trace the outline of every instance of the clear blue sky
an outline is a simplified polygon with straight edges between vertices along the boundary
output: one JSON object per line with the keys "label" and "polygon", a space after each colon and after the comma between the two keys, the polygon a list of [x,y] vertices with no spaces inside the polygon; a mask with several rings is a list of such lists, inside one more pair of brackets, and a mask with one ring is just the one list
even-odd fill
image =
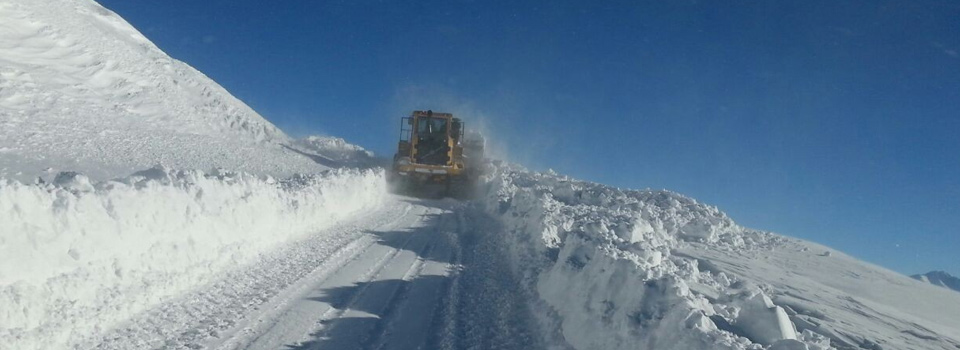
{"label": "clear blue sky", "polygon": [[720,207],[741,224],[819,242],[907,274],[939,268],[960,275],[960,2],[954,1],[549,1],[394,1],[102,0],[102,4],[123,16],[169,54],[198,68],[293,136],[320,133],[343,137],[381,154],[393,154],[399,118],[414,108],[432,108],[483,121],[499,149],[510,150],[511,158],[537,169],[551,168],[571,176],[627,188],[667,188]]}

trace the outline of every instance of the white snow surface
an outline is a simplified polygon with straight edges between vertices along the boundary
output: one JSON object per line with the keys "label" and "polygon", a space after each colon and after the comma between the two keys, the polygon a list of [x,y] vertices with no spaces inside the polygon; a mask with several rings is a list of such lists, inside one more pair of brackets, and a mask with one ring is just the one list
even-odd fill
{"label": "white snow surface", "polygon": [[[473,204],[411,203],[387,195],[378,158],[336,137],[310,137],[294,141],[203,74],[168,56],[114,13],[89,0],[5,0],[0,3],[0,349],[61,349],[112,341],[116,344],[168,344],[163,336],[179,333],[184,347],[215,343],[201,329],[220,329],[251,305],[313,305],[277,295],[299,295],[285,285],[352,286],[356,274],[336,266],[351,266],[373,283],[378,276],[405,281],[360,288],[353,304],[376,303],[373,316],[327,305],[341,325],[325,333],[384,332],[373,344],[389,349],[388,339],[403,339],[380,326],[417,329],[422,340],[454,328],[440,337],[443,344],[481,344],[492,338],[497,344],[564,349],[960,349],[960,294],[863,262],[821,245],[739,226],[717,208],[669,191],[624,190],[507,165],[496,167]],[[383,321],[387,315],[430,302],[377,297],[376,290],[389,295],[431,295],[446,299],[439,308],[449,315],[466,314],[432,330],[428,316]],[[303,260],[318,271],[297,265],[278,278],[285,286],[263,286],[263,294],[228,279],[255,270],[274,271]],[[535,342],[508,309],[524,309],[516,314],[526,318],[528,306],[544,334]],[[352,253],[338,251],[324,236],[342,221],[359,222],[358,231],[332,230]],[[202,310],[191,307],[195,295],[231,295],[229,310],[215,298],[198,302]],[[298,320],[268,319],[316,330],[309,313]],[[192,314],[205,314],[213,321],[193,326]],[[354,254],[370,258],[336,262],[337,256]],[[427,213],[440,218],[433,235]],[[383,240],[361,232],[375,226]],[[311,257],[314,242],[326,256]],[[310,334],[287,334],[295,339],[310,340]],[[135,338],[101,338],[114,332]],[[300,252],[293,258],[277,253],[287,250]],[[445,270],[459,260],[461,272]],[[250,286],[270,279],[249,277]],[[419,320],[428,324],[400,324],[405,320]],[[477,342],[448,338],[461,334]],[[168,318],[142,321],[159,313]],[[490,284],[502,291],[488,294]]]}
{"label": "white snow surface", "polygon": [[218,167],[254,173],[281,176],[322,171],[328,167],[287,147],[293,140],[209,78],[186,64],[168,56],[120,17],[91,0],[5,0],[0,3],[0,176],[28,181],[62,171],[78,171],[94,179],[107,179],[124,175],[159,164],[178,169],[213,169]]}
{"label": "white snow surface", "polygon": [[[342,335],[376,332],[368,338],[388,349],[395,336],[380,327],[400,327],[401,321],[393,311],[438,302],[408,299],[418,297],[457,300],[466,281],[440,272],[440,278],[403,277],[413,291],[428,288],[409,297],[379,299],[349,284],[364,286],[382,272],[352,272],[339,269],[390,271],[390,281],[420,270],[423,249],[389,243],[407,232],[416,236],[499,243],[478,261],[501,262],[509,269],[479,276],[515,275],[492,285],[519,281],[512,297],[524,298],[542,332],[540,339],[522,338],[536,348],[583,349],[955,349],[959,346],[960,298],[957,293],[882,269],[813,243],[741,227],[716,208],[672,192],[625,190],[501,165],[483,186],[480,200],[459,206],[455,228],[443,219],[432,229],[389,224],[380,243],[349,253],[329,251],[330,243],[323,243],[324,230],[345,219],[377,225],[386,222],[426,224],[423,203],[408,215],[409,202],[386,196],[381,170],[340,170],[282,180],[240,173],[183,171],[155,168],[119,180],[93,182],[76,173],[61,173],[52,184],[23,184],[9,180],[0,185],[0,296],[0,348],[53,349],[101,343],[122,349],[124,344],[168,344],[225,346],[263,339],[298,339],[305,344],[336,344],[349,338],[315,338],[298,330],[330,334],[330,327],[316,331],[315,316],[301,308],[335,307],[323,313]],[[290,286],[273,288],[250,304],[278,305],[261,311],[245,310],[241,299],[219,305],[210,298],[193,307],[193,295],[259,295],[245,284],[231,287],[230,276],[243,276],[246,269],[273,269],[261,261],[286,264],[280,251],[305,238],[320,239],[324,254],[308,261],[323,261],[316,271],[279,279]],[[302,299],[292,278],[316,278],[317,272],[330,278],[305,281],[328,291],[358,291],[352,299],[379,304],[373,316],[344,309],[324,291],[312,299]],[[471,323],[462,319],[438,323],[425,316],[417,316],[418,339],[450,336],[443,326]],[[219,338],[218,333],[232,334],[234,313],[254,322],[290,323],[291,327],[241,326],[264,334]],[[384,293],[406,293],[403,282],[385,282]],[[444,317],[454,317],[465,304],[445,302]],[[190,314],[214,318],[192,326]],[[396,267],[380,257],[403,256]],[[476,305],[475,310],[506,310],[502,307]],[[460,273],[470,277],[472,265],[463,264]],[[481,323],[468,327],[469,333],[484,329]],[[152,315],[163,315],[163,320],[145,321]],[[309,300],[333,300],[318,306]],[[471,246],[449,248],[466,252]],[[304,259],[300,252],[289,259]]]}
{"label": "white snow surface", "polygon": [[359,167],[373,155],[336,137],[308,137],[309,144],[290,138],[212,80],[183,62],[172,59],[116,14],[91,0],[7,0],[0,2],[0,349],[52,349],[73,347],[139,313],[198,288],[287,243],[381,205],[385,189],[380,170],[332,169],[346,166]]}
{"label": "white snow surface", "polygon": [[317,163],[333,167],[347,167],[368,168],[386,165],[385,160],[376,157],[373,152],[367,150],[357,145],[349,143],[342,138],[326,136],[308,136],[294,141],[289,149],[294,149],[308,157],[314,159]]}
{"label": "white snow surface", "polygon": [[544,304],[541,320],[557,325],[554,336],[579,349],[960,349],[960,295],[860,261],[817,244],[739,226],[718,209],[669,191],[625,190],[571,179],[551,172],[537,173],[507,166],[495,173],[479,206],[503,223],[503,238],[512,249],[510,256],[527,289],[534,292]]}
{"label": "white snow surface", "polygon": [[26,184],[10,181],[0,183],[0,309],[0,349],[57,349],[80,343],[90,336],[111,328],[127,318],[205,284],[240,266],[244,266],[285,243],[335,224],[339,221],[376,208],[383,202],[386,192],[381,170],[334,170],[312,176],[298,176],[283,180],[240,173],[187,171],[153,168],[119,180],[93,182],[77,173],[60,173],[53,184]]}

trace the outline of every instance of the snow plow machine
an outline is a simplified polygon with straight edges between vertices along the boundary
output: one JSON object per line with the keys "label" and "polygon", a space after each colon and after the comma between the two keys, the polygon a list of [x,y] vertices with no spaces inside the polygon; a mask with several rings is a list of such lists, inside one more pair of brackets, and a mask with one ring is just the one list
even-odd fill
{"label": "snow plow machine", "polygon": [[461,199],[472,197],[479,180],[483,174],[485,141],[478,132],[465,133],[465,124],[458,118],[449,113],[440,113],[428,111],[415,111],[408,117],[401,118],[398,148],[393,160],[391,169],[387,173],[388,184],[394,193],[426,198],[435,198],[450,197]]}

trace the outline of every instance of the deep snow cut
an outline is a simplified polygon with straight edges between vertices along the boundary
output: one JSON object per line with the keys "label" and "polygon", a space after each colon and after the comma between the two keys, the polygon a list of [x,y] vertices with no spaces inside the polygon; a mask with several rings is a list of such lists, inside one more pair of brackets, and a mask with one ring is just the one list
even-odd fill
{"label": "deep snow cut", "polygon": [[45,349],[60,348],[81,342],[90,335],[106,330],[127,318],[204,284],[225,273],[254,261],[261,255],[310,233],[315,233],[344,219],[380,206],[386,192],[381,170],[336,170],[313,176],[298,176],[281,180],[240,173],[187,171],[154,168],[117,180],[93,182],[78,173],[61,173],[51,184],[26,184],[8,181],[0,183],[0,273],[0,348]]}

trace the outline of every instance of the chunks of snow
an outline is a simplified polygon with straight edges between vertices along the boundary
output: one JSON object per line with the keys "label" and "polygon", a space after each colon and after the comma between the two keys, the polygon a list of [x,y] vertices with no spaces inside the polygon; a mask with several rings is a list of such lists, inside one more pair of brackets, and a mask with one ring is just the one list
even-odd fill
{"label": "chunks of snow", "polygon": [[741,299],[739,303],[741,308],[734,323],[746,336],[755,342],[763,344],[772,344],[782,339],[797,340],[797,332],[789,317],[783,308],[774,304],[772,300],[762,291],[757,291]]}
{"label": "chunks of snow", "polygon": [[84,175],[74,172],[63,172],[58,174],[57,174],[53,181],[53,184],[74,193],[80,193],[93,192],[94,188],[89,179]]}
{"label": "chunks of snow", "polygon": [[576,180],[553,173],[537,173],[507,164],[496,168],[478,205],[502,224],[501,232],[523,283],[524,292],[539,297],[537,313],[545,330],[544,339],[562,338],[563,345],[581,349],[731,349],[825,350],[833,348],[960,349],[960,295],[947,289],[933,286],[852,258],[824,246],[738,226],[716,208],[668,191],[629,191]]}
{"label": "chunks of snow", "polygon": [[802,342],[794,339],[786,339],[775,342],[768,350],[809,350],[808,346]]}
{"label": "chunks of snow", "polygon": [[[709,243],[720,249],[754,249],[768,245],[777,240],[772,234],[743,229],[717,209],[668,191],[628,191],[570,179],[553,173],[533,173],[505,164],[493,174],[480,205],[503,224],[504,237],[513,248],[510,259],[524,263],[517,266],[528,288],[545,303],[544,318],[553,318],[566,343],[580,349],[757,349],[777,343],[781,348],[796,344],[780,341],[786,339],[805,346],[805,340],[798,339],[794,326],[784,310],[758,291],[739,305],[691,290],[708,284],[722,290],[733,288],[731,278],[723,272],[701,271],[698,260],[672,254],[673,250],[689,241]],[[725,323],[722,330],[714,320]]]}
{"label": "chunks of snow", "polygon": [[1,348],[32,349],[60,348],[68,344],[76,344],[92,332],[113,326],[135,314],[210,281],[225,272],[253,261],[260,255],[288,242],[330,226],[339,221],[380,205],[386,193],[381,170],[331,170],[318,175],[298,176],[280,180],[241,173],[184,171],[155,168],[125,178],[101,182],[90,182],[83,174],[59,173],[51,184],[26,184],[5,180],[0,183],[0,339],[14,344],[0,344]]}

